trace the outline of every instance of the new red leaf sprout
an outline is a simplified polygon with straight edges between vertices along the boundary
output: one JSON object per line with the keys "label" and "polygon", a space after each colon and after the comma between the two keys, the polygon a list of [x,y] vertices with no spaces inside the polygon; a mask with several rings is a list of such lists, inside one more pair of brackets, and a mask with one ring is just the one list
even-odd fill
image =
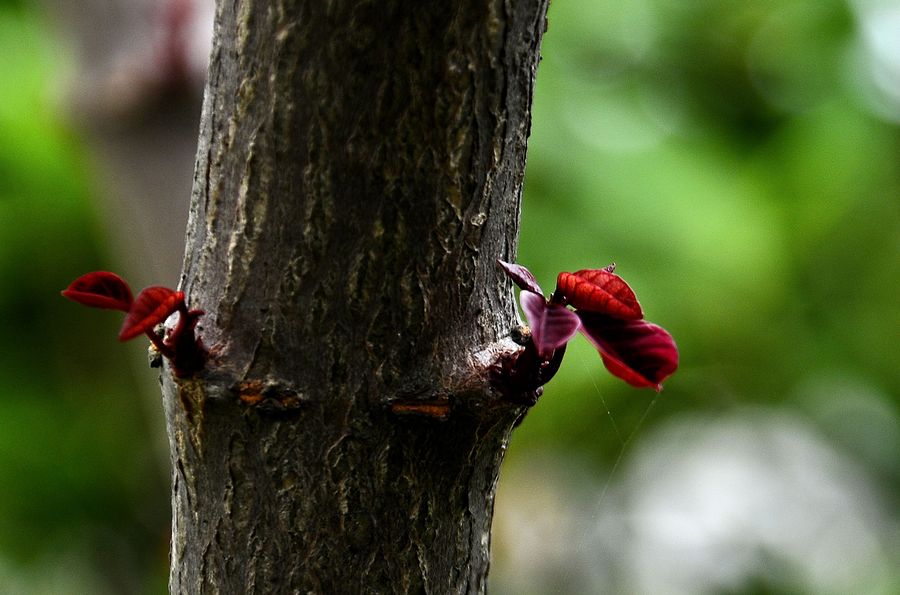
{"label": "new red leaf sprout", "polygon": [[[143,289],[134,300],[128,283],[112,272],[99,271],[86,274],[73,281],[67,289],[61,292],[64,297],[86,306],[104,309],[116,309],[127,313],[119,334],[119,341],[127,341],[142,334],[146,335],[160,353],[171,361],[177,377],[187,377],[201,369],[205,363],[207,353],[199,339],[195,338],[195,328],[199,317],[203,315],[203,310],[189,310],[186,305],[184,293],[160,286],[154,286]],[[177,311],[179,317],[177,323],[164,339],[153,330],[157,325],[164,322]]]}
{"label": "new red leaf sprout", "polygon": [[530,327],[530,339],[507,375],[515,390],[535,393],[528,401],[535,401],[538,388],[549,380],[558,368],[568,340],[580,330],[598,351],[607,370],[615,376],[636,387],[648,387],[660,391],[664,380],[673,374],[678,366],[678,350],[670,334],[661,327],[643,320],[643,311],[633,291],[623,279],[614,273],[615,264],[602,268],[559,273],[555,292],[547,300],[531,272],[521,265],[498,261],[501,267],[520,289],[520,304]]}
{"label": "new red leaf sprout", "polygon": [[563,301],[578,310],[605,313],[620,319],[631,320],[643,319],[642,309],[634,293],[624,280],[613,272],[614,264],[604,269],[581,270],[574,273],[562,272],[557,277],[557,288],[553,295],[559,301]]}
{"label": "new red leaf sprout", "polygon": [[114,273],[105,271],[95,271],[84,275],[73,281],[67,289],[62,291],[62,295],[72,300],[87,306],[106,309],[114,309],[128,312],[133,302],[132,292],[126,282]]}
{"label": "new red leaf sprout", "polygon": [[143,289],[133,304],[124,321],[119,334],[119,340],[125,341],[145,333],[164,321],[178,309],[179,304],[184,303],[184,294],[179,291],[175,291],[166,287],[154,286]]}

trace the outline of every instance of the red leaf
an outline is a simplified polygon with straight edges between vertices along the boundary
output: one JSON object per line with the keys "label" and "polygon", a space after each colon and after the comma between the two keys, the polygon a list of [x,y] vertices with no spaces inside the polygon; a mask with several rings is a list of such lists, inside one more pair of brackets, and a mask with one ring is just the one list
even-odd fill
{"label": "red leaf", "polygon": [[606,269],[594,269],[590,270],[581,270],[574,273],[563,272],[559,274],[557,282],[557,292],[565,296],[567,303],[579,310],[602,313],[624,320],[638,320],[643,318],[643,312],[633,291],[622,278]]}
{"label": "red leaf", "polygon": [[529,291],[521,291],[520,296],[520,302],[524,311],[531,330],[532,340],[540,356],[545,359],[549,359],[555,350],[565,345],[575,334],[581,325],[580,321],[577,315],[566,307],[558,304],[548,303],[543,296]]}
{"label": "red leaf", "polygon": [[119,340],[125,341],[151,330],[158,324],[164,321],[184,303],[184,293],[160,286],[147,287],[139,293],[132,306],[124,322],[119,334]]}
{"label": "red leaf", "polygon": [[505,272],[514,282],[520,289],[530,291],[543,296],[543,292],[532,273],[522,265],[507,263],[501,260],[496,261],[501,265]]}
{"label": "red leaf", "polygon": [[661,382],[674,373],[678,366],[678,351],[673,339],[669,333],[657,325],[641,320],[621,320],[605,315],[581,311],[577,313],[582,322],[581,331],[599,351],[605,366],[615,376],[636,387],[651,387],[661,391]]}
{"label": "red leaf", "polygon": [[73,281],[66,290],[60,292],[64,297],[86,306],[107,309],[114,309],[128,312],[133,302],[132,292],[126,282],[115,273],[103,271],[94,271],[86,274]]}

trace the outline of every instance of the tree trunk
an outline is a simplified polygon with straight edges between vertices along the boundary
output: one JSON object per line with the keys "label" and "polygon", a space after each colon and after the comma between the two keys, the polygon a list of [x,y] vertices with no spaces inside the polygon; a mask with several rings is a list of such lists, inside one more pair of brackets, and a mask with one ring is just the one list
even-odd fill
{"label": "tree trunk", "polygon": [[174,472],[171,592],[460,593],[485,592],[494,490],[510,429],[523,411],[490,387],[490,365],[519,349],[508,337],[517,321],[511,287],[494,261],[514,258],[532,91],[548,0],[451,2],[244,0],[218,3],[209,82],[205,96],[182,283],[191,307],[205,309],[199,333],[212,355],[205,369],[193,378],[176,380],[167,368],[161,376]]}

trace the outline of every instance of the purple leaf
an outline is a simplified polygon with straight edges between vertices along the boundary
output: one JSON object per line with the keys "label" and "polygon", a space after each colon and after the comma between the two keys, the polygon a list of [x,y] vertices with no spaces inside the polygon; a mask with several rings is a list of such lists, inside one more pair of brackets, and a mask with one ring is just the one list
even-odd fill
{"label": "purple leaf", "polygon": [[507,263],[501,260],[496,261],[501,265],[505,272],[514,282],[520,289],[530,291],[543,296],[543,292],[532,273],[522,265]]}
{"label": "purple leaf", "polygon": [[576,313],[582,322],[581,331],[598,350],[606,368],[615,376],[636,387],[651,387],[658,391],[662,389],[661,382],[674,373],[678,366],[678,350],[670,334],[661,327],[643,320],[621,320],[602,314],[580,311]]}
{"label": "purple leaf", "polygon": [[564,345],[573,337],[581,325],[580,320],[576,314],[564,306],[550,303],[541,295],[524,289],[520,294],[520,302],[530,327],[534,344],[540,356],[545,359],[549,359],[555,350]]}

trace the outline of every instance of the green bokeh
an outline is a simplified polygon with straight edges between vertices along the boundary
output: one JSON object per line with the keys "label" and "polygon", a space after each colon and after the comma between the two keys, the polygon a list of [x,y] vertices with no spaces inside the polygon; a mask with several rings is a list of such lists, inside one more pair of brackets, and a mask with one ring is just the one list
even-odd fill
{"label": "green bokeh", "polygon": [[60,298],[59,291],[83,271],[107,267],[103,252],[103,237],[94,213],[90,175],[81,145],[62,120],[52,84],[56,57],[45,25],[22,5],[14,10],[0,6],[0,313],[0,554],[0,591],[21,593],[60,592],[141,592],[145,587],[158,592],[165,573],[167,552],[168,484],[142,404],[128,355],[115,340],[117,321],[103,313],[86,311]]}
{"label": "green bokeh", "polygon": [[[880,481],[883,500],[900,505],[900,456],[887,436],[896,422],[900,392],[900,159],[900,127],[873,111],[858,61],[860,26],[847,3],[830,0],[782,0],[765,2],[650,0],[553,2],[536,89],[523,210],[519,262],[529,267],[549,292],[558,271],[600,267],[612,262],[637,292],[648,318],[670,330],[680,347],[681,366],[660,395],[630,388],[606,373],[595,351],[581,337],[573,340],[561,371],[512,438],[508,465],[549,453],[585,461],[600,474],[608,471],[646,431],[684,412],[718,413],[757,404],[800,413]],[[69,131],[57,98],[59,51],[47,26],[25,2],[1,2],[0,9],[0,419],[0,582],[18,592],[111,592],[160,592],[165,582],[168,529],[168,492],[164,457],[159,454],[159,405],[142,396],[154,390],[152,373],[133,374],[134,352],[125,352],[114,339],[118,320],[104,312],[83,310],[59,298],[58,291],[81,272],[111,267],[96,212],[94,181],[81,141]],[[841,412],[863,393],[868,400],[850,417]],[[65,574],[40,572],[55,565]]]}
{"label": "green bokeh", "polygon": [[[878,119],[862,101],[857,81],[846,76],[847,49],[856,33],[846,5],[840,2],[657,2],[554,3],[537,83],[525,189],[519,261],[530,268],[549,292],[558,271],[600,267],[614,261],[642,301],[647,317],[669,329],[681,350],[681,369],[668,383],[644,423],[653,424],[684,408],[723,409],[750,402],[808,409],[815,404],[792,402],[797,389],[822,376],[853,378],[881,393],[895,410],[900,386],[898,236],[900,225],[900,136],[897,125]],[[577,338],[560,374],[512,441],[511,457],[547,445],[581,449],[607,464],[619,456],[622,439],[645,413],[654,394],[630,389],[604,372],[595,351]]]}

